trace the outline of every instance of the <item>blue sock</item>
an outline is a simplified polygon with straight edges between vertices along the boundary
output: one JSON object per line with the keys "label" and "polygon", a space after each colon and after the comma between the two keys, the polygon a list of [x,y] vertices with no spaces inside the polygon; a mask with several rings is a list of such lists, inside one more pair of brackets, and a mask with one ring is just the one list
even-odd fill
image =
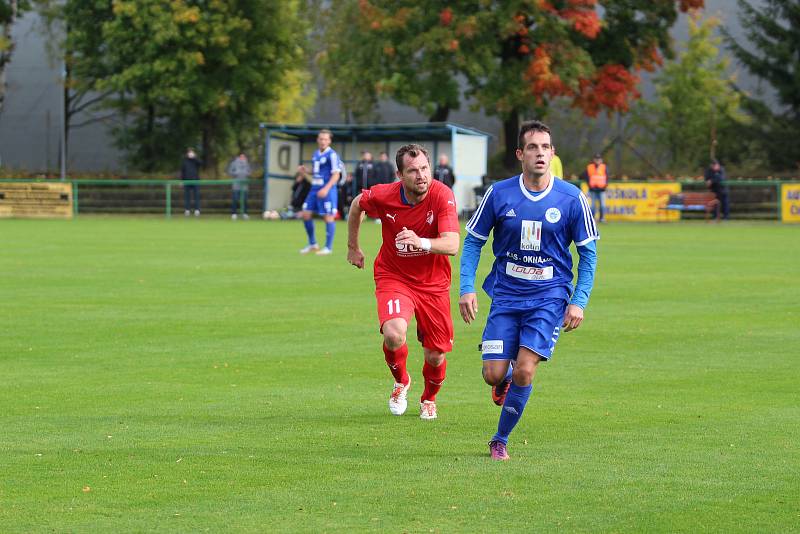
{"label": "blue sock", "polygon": [[508,370],[504,379],[504,381],[508,381],[509,383],[512,379],[513,371],[513,362],[512,360],[509,364]]}
{"label": "blue sock", "polygon": [[306,232],[308,236],[308,241],[310,245],[315,245],[316,243],[314,223],[310,218],[309,220],[304,220],[304,224]]}
{"label": "blue sock", "polygon": [[332,250],[333,241],[336,227],[335,222],[327,222],[326,225],[326,247]]}
{"label": "blue sock", "polygon": [[509,436],[521,417],[532,391],[532,385],[524,386],[519,386],[512,382],[505,400],[498,423],[498,430],[492,439],[500,441],[507,444]]}

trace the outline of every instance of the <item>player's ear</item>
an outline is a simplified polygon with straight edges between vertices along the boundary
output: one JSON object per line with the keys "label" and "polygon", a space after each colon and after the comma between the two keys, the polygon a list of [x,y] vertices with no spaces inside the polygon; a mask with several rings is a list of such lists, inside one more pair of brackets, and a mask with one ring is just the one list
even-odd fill
{"label": "player's ear", "polygon": [[522,150],[518,148],[515,152],[518,160],[521,161],[523,160],[523,152]]}

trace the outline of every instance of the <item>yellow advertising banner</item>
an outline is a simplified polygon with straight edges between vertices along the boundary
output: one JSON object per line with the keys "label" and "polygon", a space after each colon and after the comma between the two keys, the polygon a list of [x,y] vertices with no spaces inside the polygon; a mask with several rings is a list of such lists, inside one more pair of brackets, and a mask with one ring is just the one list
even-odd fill
{"label": "yellow advertising banner", "polygon": [[[605,218],[609,221],[680,221],[680,212],[662,209],[667,203],[669,195],[681,193],[681,184],[675,183],[611,182],[608,186],[606,193],[606,207]],[[588,187],[584,182],[581,187],[588,197]]]}
{"label": "yellow advertising banner", "polygon": [[781,184],[781,201],[782,221],[790,223],[800,223],[800,184]]}
{"label": "yellow advertising banner", "polygon": [[11,182],[9,183],[0,183],[0,218],[71,218],[73,214],[72,183],[22,182]]}

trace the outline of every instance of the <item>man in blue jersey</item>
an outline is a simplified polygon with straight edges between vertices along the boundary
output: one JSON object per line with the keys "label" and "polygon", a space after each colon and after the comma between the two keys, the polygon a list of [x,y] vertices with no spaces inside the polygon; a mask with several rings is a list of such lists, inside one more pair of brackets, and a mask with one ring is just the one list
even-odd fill
{"label": "man in blue jersey", "polygon": [[[599,236],[588,202],[578,188],[552,176],[549,167],[554,152],[549,128],[538,120],[522,123],[516,154],[522,165],[521,174],[496,183],[488,189],[475,213],[468,223],[461,261],[460,313],[467,324],[475,320],[478,308],[474,282],[481,249],[492,231],[494,264],[483,285],[492,302],[482,339],[483,378],[492,388],[493,401],[502,407],[497,432],[489,443],[491,457],[496,460],[509,460],[506,448],[510,433],[521,417],[532,390],[532,382],[539,362],[550,360],[562,327],[567,333],[581,325],[593,283],[596,261],[596,241]],[[577,284],[573,290],[572,258],[569,247],[575,242],[579,256]]]}
{"label": "man in blue jersey", "polygon": [[[328,255],[332,253],[332,249],[335,230],[335,224],[334,220],[337,212],[338,198],[338,190],[336,186],[341,174],[340,160],[337,153],[330,147],[333,136],[331,130],[323,129],[318,134],[317,139],[318,149],[314,153],[312,159],[312,179],[311,188],[303,205],[301,213],[308,239],[308,245],[300,250],[300,254],[307,254],[313,251],[318,255]],[[321,214],[326,224],[326,244],[321,250],[316,240],[314,224],[312,220],[313,213]]]}

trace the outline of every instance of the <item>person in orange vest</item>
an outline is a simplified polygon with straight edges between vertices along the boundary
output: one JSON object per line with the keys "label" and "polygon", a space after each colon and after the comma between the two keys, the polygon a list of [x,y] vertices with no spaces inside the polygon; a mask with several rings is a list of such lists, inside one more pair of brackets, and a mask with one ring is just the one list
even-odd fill
{"label": "person in orange vest", "polygon": [[586,180],[588,185],[591,201],[592,212],[596,220],[603,223],[606,209],[605,194],[608,183],[608,170],[606,165],[603,161],[602,154],[595,154],[591,163],[587,165],[586,169],[582,174],[582,179]]}

